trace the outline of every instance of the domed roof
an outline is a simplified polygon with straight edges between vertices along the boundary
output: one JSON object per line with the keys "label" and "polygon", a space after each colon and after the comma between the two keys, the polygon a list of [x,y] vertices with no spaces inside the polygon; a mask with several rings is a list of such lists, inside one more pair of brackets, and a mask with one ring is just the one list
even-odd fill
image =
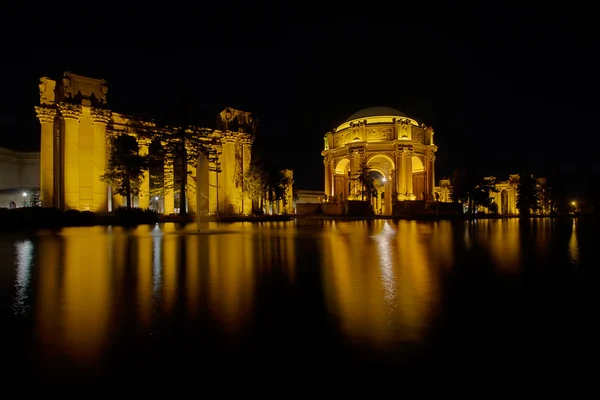
{"label": "domed roof", "polygon": [[398,117],[409,118],[406,114],[398,110],[391,107],[381,106],[376,107],[369,107],[356,112],[347,118],[345,122],[368,117],[381,116],[393,116]]}

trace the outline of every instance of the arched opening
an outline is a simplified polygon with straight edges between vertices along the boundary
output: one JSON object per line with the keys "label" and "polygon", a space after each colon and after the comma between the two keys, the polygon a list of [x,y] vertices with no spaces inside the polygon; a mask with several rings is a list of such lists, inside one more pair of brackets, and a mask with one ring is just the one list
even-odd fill
{"label": "arched opening", "polygon": [[385,197],[387,179],[384,175],[383,171],[376,169],[371,169],[369,173],[371,179],[373,183],[373,193],[371,199],[371,205],[376,215],[380,215],[389,213],[389,208],[390,207],[386,208]]}
{"label": "arched opening", "polygon": [[377,177],[375,177],[376,194],[374,201],[374,209],[376,214],[391,214],[392,210],[392,203],[393,193],[396,186],[395,179],[397,179],[394,173],[396,167],[392,158],[385,154],[376,154],[368,159],[368,167],[373,171],[377,171]]}
{"label": "arched opening", "polygon": [[347,158],[343,158],[338,161],[335,167],[334,174],[333,191],[332,191],[334,199],[332,199],[334,202],[343,201],[348,198],[349,188],[349,182],[348,175],[350,167],[350,162]]}

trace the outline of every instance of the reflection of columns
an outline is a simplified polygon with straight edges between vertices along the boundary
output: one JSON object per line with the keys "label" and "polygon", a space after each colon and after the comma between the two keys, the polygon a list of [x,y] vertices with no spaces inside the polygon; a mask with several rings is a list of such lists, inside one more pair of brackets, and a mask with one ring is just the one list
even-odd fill
{"label": "reflection of columns", "polygon": [[61,116],[64,122],[64,205],[65,209],[79,209],[79,137],[78,124],[82,113],[81,106],[73,104],[61,103],[59,106]]}
{"label": "reflection of columns", "polygon": [[101,180],[100,176],[106,172],[107,157],[106,134],[106,126],[110,119],[111,111],[104,109],[91,109],[90,115],[93,125],[93,202],[92,207],[93,211],[104,213],[108,211],[108,194],[107,183]]}
{"label": "reflection of columns", "polygon": [[[145,209],[149,208],[150,202],[150,182],[149,169],[143,170],[143,176],[138,196],[138,204],[140,208]],[[139,144],[139,155],[148,157],[149,153],[149,143],[145,141],[141,141]]]}
{"label": "reflection of columns", "polygon": [[174,171],[172,163],[169,162],[164,164],[164,181],[163,185],[164,189],[164,214],[168,215],[174,213],[174,192],[175,188],[174,179]]}
{"label": "reflection of columns", "polygon": [[325,195],[328,201],[332,194],[331,173],[331,163],[329,157],[325,156],[323,160],[324,165],[325,191]]}
{"label": "reflection of columns", "polygon": [[411,151],[407,151],[406,154],[406,190],[407,196],[412,197],[413,191],[413,179],[412,162],[413,152]]}
{"label": "reflection of columns", "polygon": [[54,122],[56,114],[56,109],[45,107],[37,107],[36,105],[35,109],[41,124],[40,170],[40,199],[44,207],[57,207],[57,195],[55,198],[54,165],[55,154],[59,154],[55,152],[54,141]]}

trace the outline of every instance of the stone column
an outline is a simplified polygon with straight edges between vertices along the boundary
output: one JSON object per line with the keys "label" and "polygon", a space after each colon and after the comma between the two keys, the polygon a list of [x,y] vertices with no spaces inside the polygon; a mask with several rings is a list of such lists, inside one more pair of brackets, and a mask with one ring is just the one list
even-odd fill
{"label": "stone column", "polygon": [[407,161],[406,160],[406,151],[402,149],[396,150],[396,164],[397,166],[396,170],[397,190],[399,200],[405,200],[407,191],[406,182],[407,177],[406,168]]}
{"label": "stone column", "polygon": [[431,196],[433,195],[434,187],[434,163],[435,157],[432,153],[427,156],[427,160],[426,173],[427,179],[425,191],[427,196]]}
{"label": "stone column", "polygon": [[165,163],[164,168],[164,183],[163,181],[164,193],[163,199],[164,205],[164,215],[174,214],[174,192],[175,188],[174,179],[174,169],[172,163]]}
{"label": "stone column", "polygon": [[64,125],[64,134],[63,138],[64,144],[64,209],[80,209],[79,198],[79,133],[78,128],[79,120],[82,114],[82,110],[80,105],[65,103],[59,103],[59,109]]}
{"label": "stone column", "polygon": [[235,165],[236,161],[235,152],[235,143],[237,138],[233,132],[224,132],[222,138],[223,151],[221,157],[221,166],[222,172],[219,178],[219,185],[221,190],[219,193],[219,200],[222,205],[219,212],[228,214],[237,210],[231,208],[230,205],[236,206],[235,191]]}
{"label": "stone column", "polygon": [[[140,208],[144,209],[148,209],[150,205],[150,180],[149,171],[147,168],[143,173],[143,178],[139,189],[138,200],[138,204]],[[139,155],[144,156],[149,156],[149,140],[139,140]]]}
{"label": "stone column", "polygon": [[190,166],[188,163],[187,170],[188,173],[186,177],[187,180],[186,185],[186,192],[187,212],[191,214],[197,214],[198,209],[197,206],[197,193],[196,195],[197,188],[196,184],[197,168],[197,164],[194,166]]}
{"label": "stone column", "polygon": [[[251,161],[251,147],[253,142],[253,138],[249,135],[245,135],[241,140],[242,148],[242,171],[244,178],[250,169]],[[247,189],[243,186],[244,184],[242,179],[243,199],[243,214],[248,215],[252,214],[252,199],[248,193]]]}
{"label": "stone column", "polygon": [[108,212],[108,184],[100,179],[100,176],[106,172],[108,158],[107,149],[107,143],[106,128],[111,116],[111,111],[104,109],[96,109],[92,108],[90,114],[93,126],[93,212],[105,213]]}
{"label": "stone column", "polygon": [[208,189],[209,212],[212,214],[215,214],[219,212],[219,187],[220,162],[219,164],[221,150],[221,146],[215,146],[213,151],[209,158]]}
{"label": "stone column", "polygon": [[332,179],[331,170],[331,164],[330,160],[328,156],[325,156],[323,160],[324,165],[325,191],[325,195],[327,199],[327,201],[329,201],[332,194],[332,190],[331,177]]}
{"label": "stone column", "polygon": [[35,109],[41,125],[40,169],[40,199],[43,207],[58,207],[57,197],[55,197],[54,165],[55,157],[57,154],[54,144],[54,123],[57,112],[55,108],[35,106]]}
{"label": "stone column", "polygon": [[406,155],[406,187],[407,199],[411,198],[413,194],[413,183],[412,162],[413,152],[410,150],[406,151],[405,149]]}

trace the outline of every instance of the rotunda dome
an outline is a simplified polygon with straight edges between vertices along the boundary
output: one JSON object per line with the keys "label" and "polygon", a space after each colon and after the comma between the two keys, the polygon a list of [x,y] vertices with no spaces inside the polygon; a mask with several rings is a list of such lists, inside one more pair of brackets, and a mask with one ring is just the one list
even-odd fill
{"label": "rotunda dome", "polygon": [[353,120],[369,117],[380,116],[392,116],[397,117],[408,118],[408,116],[403,112],[391,107],[381,106],[371,107],[365,108],[356,112],[346,119],[345,122],[349,122]]}

